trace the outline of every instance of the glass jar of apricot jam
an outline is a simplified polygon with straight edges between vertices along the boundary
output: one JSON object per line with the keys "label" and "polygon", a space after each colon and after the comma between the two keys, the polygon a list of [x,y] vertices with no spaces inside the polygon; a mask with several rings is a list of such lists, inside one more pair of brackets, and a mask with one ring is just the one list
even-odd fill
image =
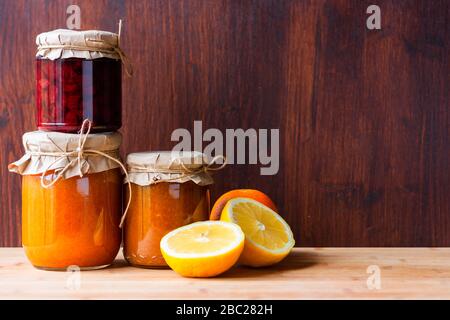
{"label": "glass jar of apricot jam", "polygon": [[74,133],[79,130],[84,119],[89,119],[93,123],[92,132],[104,132],[118,130],[121,126],[121,57],[118,46],[118,35],[110,32],[93,30],[85,31],[64,30],[60,29],[40,34],[36,38],[38,49],[36,60],[36,91],[37,125],[40,130]]}
{"label": "glass jar of apricot jam", "polygon": [[132,266],[154,268],[166,267],[167,265],[160,251],[160,242],[162,237],[169,232],[177,228],[197,221],[208,220],[210,205],[209,186],[214,182],[205,168],[204,154],[197,152],[143,152],[129,154],[127,158],[128,178],[131,183],[131,202],[124,224],[124,257]]}
{"label": "glass jar of apricot jam", "polygon": [[[123,179],[121,170],[115,162],[96,154],[89,153],[78,155],[79,135],[51,132],[36,131],[24,134],[23,140],[26,150],[25,155],[19,160],[9,165],[9,170],[22,175],[22,242],[27,258],[37,268],[47,270],[64,270],[74,265],[82,270],[103,268],[111,264],[117,255],[121,241],[121,230],[119,226],[122,209],[122,193]],[[119,133],[89,134],[84,145],[84,150],[98,150],[118,160],[121,137]],[[66,151],[64,156],[60,150]]]}

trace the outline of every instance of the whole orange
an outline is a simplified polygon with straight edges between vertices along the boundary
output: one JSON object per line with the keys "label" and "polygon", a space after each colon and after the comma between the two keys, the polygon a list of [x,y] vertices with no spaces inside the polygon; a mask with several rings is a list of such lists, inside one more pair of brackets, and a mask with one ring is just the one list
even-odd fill
{"label": "whole orange", "polygon": [[210,220],[219,220],[223,209],[228,201],[234,198],[240,197],[243,198],[249,198],[257,201],[265,205],[276,212],[278,212],[277,208],[273,201],[265,194],[259,190],[251,189],[235,189],[225,193],[216,200],[210,214]]}

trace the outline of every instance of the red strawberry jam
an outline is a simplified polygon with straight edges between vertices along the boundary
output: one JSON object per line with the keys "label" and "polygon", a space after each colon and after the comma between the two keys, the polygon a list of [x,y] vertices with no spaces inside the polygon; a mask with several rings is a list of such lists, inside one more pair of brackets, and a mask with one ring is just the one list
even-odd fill
{"label": "red strawberry jam", "polygon": [[93,126],[91,132],[117,131],[121,126],[121,61],[108,58],[101,58],[90,60],[74,58],[50,60],[37,58],[36,63],[37,93],[36,97],[37,111],[37,125],[40,130],[74,133],[79,130],[84,119],[91,119]]}

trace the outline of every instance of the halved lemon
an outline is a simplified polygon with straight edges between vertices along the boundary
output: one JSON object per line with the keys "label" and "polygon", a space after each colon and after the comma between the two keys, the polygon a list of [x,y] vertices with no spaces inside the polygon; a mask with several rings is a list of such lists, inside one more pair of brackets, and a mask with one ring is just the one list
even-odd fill
{"label": "halved lemon", "polygon": [[245,246],[240,258],[240,262],[245,265],[256,267],[271,265],[280,261],[288,255],[295,243],[292,231],[289,226],[281,216],[271,209],[257,201],[247,198],[233,198],[235,199],[229,200],[222,211],[221,220],[234,223],[240,226],[245,235]]}
{"label": "halved lemon", "polygon": [[170,232],[162,238],[160,245],[161,251],[166,262],[174,271],[185,277],[211,277],[216,276],[230,269],[237,261],[243,250],[245,236],[241,229],[238,225],[221,221],[202,221],[181,227]]}

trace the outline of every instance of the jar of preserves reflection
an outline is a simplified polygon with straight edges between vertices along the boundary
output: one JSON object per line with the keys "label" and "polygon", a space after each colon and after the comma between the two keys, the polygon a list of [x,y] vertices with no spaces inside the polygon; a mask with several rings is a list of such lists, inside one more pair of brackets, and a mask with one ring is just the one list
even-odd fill
{"label": "jar of preserves reflection", "polygon": [[128,178],[131,183],[132,199],[124,224],[124,257],[132,265],[140,267],[155,268],[167,266],[160,250],[160,240],[167,233],[177,228],[198,221],[209,220],[210,200],[209,186],[214,182],[206,167],[205,155],[198,152],[143,152],[129,154],[127,158]]}
{"label": "jar of preserves reflection", "polygon": [[118,163],[91,151],[98,151],[119,160],[119,148],[122,136],[118,133],[93,134],[87,135],[80,154],[80,135],[51,132],[36,131],[27,133],[22,137],[27,152],[21,159],[9,165],[9,170],[22,175],[22,241],[27,257],[36,268],[48,270],[64,270],[70,266],[77,266],[82,270],[97,269],[110,265],[117,255],[121,241],[121,230],[119,226],[122,209],[122,193],[123,177]]}

